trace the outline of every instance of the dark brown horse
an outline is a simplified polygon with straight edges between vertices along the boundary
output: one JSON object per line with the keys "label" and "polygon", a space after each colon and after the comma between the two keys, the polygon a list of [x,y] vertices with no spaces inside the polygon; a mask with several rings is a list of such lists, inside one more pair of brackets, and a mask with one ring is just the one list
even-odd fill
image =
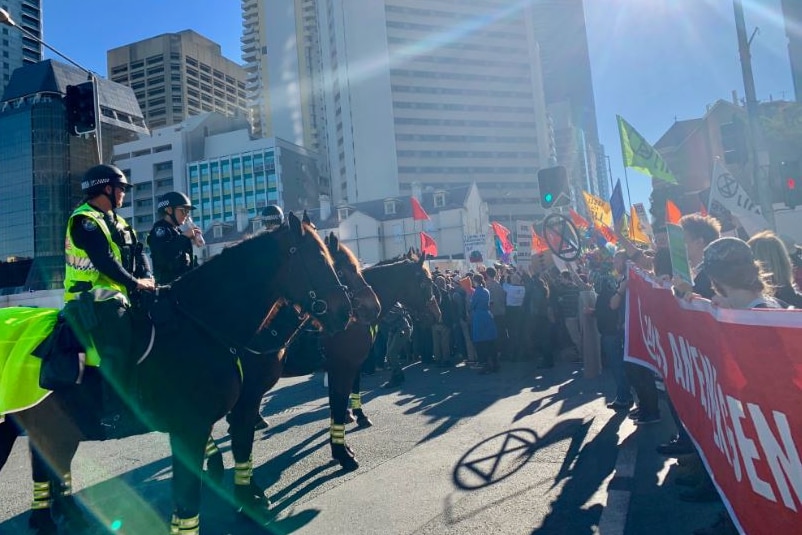
{"label": "dark brown horse", "polygon": [[[287,225],[272,232],[261,233],[232,247],[174,282],[169,294],[175,316],[170,326],[157,328],[150,352],[135,369],[139,389],[130,395],[140,417],[152,429],[169,433],[173,456],[173,488],[174,510],[171,533],[194,535],[199,534],[200,477],[206,441],[215,422],[230,412],[240,394],[242,385],[238,357],[253,351],[248,345],[271,311],[281,299],[295,304],[314,315],[316,322],[329,332],[343,331],[351,319],[352,309],[348,295],[334,272],[331,257],[315,231],[290,213]],[[81,399],[83,384],[62,392],[55,392],[33,408],[22,410],[13,415],[17,424],[28,433],[32,447],[36,494],[42,506],[31,517],[41,530],[54,528],[53,521],[65,533],[83,533],[88,529],[84,510],[71,496],[69,482],[70,465],[81,439],[97,437],[97,423],[88,426],[79,420],[95,411],[96,399]],[[131,310],[137,321],[139,339],[151,340],[152,325],[142,311]],[[104,334],[102,322],[100,328],[92,333],[95,338]],[[5,441],[15,434],[0,432]],[[10,421],[0,425],[9,430]],[[9,448],[4,444],[0,451],[6,452]]]}
{"label": "dark brown horse", "polygon": [[[321,365],[329,374],[329,398],[331,413],[330,443],[333,458],[347,471],[358,467],[354,452],[345,444],[345,424],[349,420],[348,407],[349,397],[353,400],[352,387],[358,379],[362,364],[367,357],[373,340],[372,327],[378,320],[378,307],[369,307],[369,313],[358,314],[360,321],[351,324],[341,333],[319,336],[315,333],[304,331],[285,348],[286,340],[297,330],[299,322],[286,307],[267,329],[262,330],[249,345],[260,353],[272,354],[266,367],[263,357],[250,356],[242,359],[245,382],[242,395],[229,416],[232,450],[235,462],[235,495],[238,504],[248,516],[261,521],[269,518],[269,503],[262,488],[253,482],[251,458],[254,434],[253,424],[259,414],[259,405],[264,394],[278,382],[278,378],[310,373]],[[363,290],[366,280],[380,300],[382,310],[388,310],[396,302],[400,302],[422,322],[439,321],[440,311],[434,297],[433,281],[423,259],[412,254],[365,269],[357,278],[357,259],[331,234],[326,240],[340,279],[348,285],[355,298]],[[214,477],[219,477],[222,459],[218,450],[209,457],[209,467],[217,466]],[[316,360],[321,351],[325,359]]]}

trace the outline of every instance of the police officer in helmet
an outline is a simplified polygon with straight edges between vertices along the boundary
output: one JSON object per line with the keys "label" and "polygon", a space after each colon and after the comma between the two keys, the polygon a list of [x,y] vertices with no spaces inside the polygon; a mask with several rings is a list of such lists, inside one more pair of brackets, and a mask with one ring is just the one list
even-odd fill
{"label": "police officer in helmet", "polygon": [[[129,310],[132,296],[138,291],[152,291],[155,287],[149,264],[134,230],[116,211],[122,204],[126,193],[132,186],[121,170],[112,165],[101,164],[90,168],[83,177],[81,186],[85,199],[72,213],[68,221],[65,243],[66,270],[64,284],[65,316],[84,344],[93,343],[101,358],[101,373],[115,385],[113,391],[120,392],[131,365],[131,357],[128,353],[131,346],[132,332]],[[114,399],[112,403],[119,403],[119,399]]]}
{"label": "police officer in helmet", "polygon": [[197,266],[197,262],[193,249],[193,243],[197,243],[202,232],[192,224],[185,225],[191,211],[194,207],[187,196],[180,192],[168,192],[160,198],[158,204],[158,211],[162,218],[155,222],[147,239],[150,250],[156,281],[160,284],[169,284],[183,274]]}
{"label": "police officer in helmet", "polygon": [[284,213],[280,206],[272,204],[266,206],[263,209],[261,214],[263,219],[266,230],[273,230],[284,224]]}

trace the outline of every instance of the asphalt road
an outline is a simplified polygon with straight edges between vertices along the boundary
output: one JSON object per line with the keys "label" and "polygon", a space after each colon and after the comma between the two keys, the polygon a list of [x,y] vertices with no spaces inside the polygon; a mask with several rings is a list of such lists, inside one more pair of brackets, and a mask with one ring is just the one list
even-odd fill
{"label": "asphalt road", "polygon": [[[686,504],[677,499],[679,488],[672,484],[673,461],[656,455],[653,446],[668,438],[673,425],[668,417],[660,424],[637,429],[628,419],[605,408],[606,396],[614,390],[608,375],[586,380],[577,365],[563,364],[542,374],[530,363],[504,363],[501,373],[484,377],[463,366],[447,370],[413,365],[407,369],[407,383],[398,391],[381,390],[382,373],[363,379],[365,409],[376,425],[363,431],[349,425],[346,438],[361,464],[358,471],[344,472],[330,460],[326,393],[321,374],[283,381],[265,400],[263,411],[273,425],[268,432],[258,434],[254,450],[255,480],[267,488],[277,518],[264,528],[238,519],[222,494],[205,488],[202,515],[203,535],[286,533],[321,534],[601,534],[652,535],[687,533],[714,520],[719,504]],[[156,433],[119,441],[82,443],[73,467],[73,488],[104,525],[117,527],[116,533],[143,535],[166,533],[170,510],[170,464],[167,436]],[[0,534],[26,534],[31,488],[26,439],[18,440],[7,466],[0,473]],[[232,463],[223,423],[214,432],[226,456],[226,488],[232,486]]]}

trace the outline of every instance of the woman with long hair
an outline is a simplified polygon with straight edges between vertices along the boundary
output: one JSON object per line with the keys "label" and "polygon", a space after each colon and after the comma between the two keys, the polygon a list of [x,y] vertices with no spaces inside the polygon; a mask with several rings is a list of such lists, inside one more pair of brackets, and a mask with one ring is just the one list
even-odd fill
{"label": "woman with long hair", "polygon": [[773,288],[775,298],[796,308],[802,307],[802,296],[797,290],[793,277],[792,263],[784,243],[772,231],[764,231],[755,235],[747,241],[756,259],[760,263],[762,270],[768,274],[768,282]]}

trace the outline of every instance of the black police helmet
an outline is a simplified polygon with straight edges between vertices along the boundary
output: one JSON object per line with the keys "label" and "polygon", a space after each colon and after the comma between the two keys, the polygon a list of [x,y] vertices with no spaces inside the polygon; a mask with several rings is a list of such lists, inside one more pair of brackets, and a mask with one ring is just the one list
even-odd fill
{"label": "black police helmet", "polygon": [[132,185],[121,170],[115,166],[106,164],[101,164],[91,167],[85,174],[81,183],[81,188],[83,193],[90,197],[100,194],[107,185],[122,187],[127,191],[132,187]]}
{"label": "black police helmet", "polygon": [[195,208],[191,203],[190,199],[184,193],[173,191],[162,195],[159,199],[157,207],[160,212],[162,212],[169,207],[175,208],[176,207],[184,207],[190,210]]}
{"label": "black police helmet", "polygon": [[262,211],[262,217],[264,218],[267,225],[271,225],[278,226],[284,223],[284,214],[282,209],[277,205],[267,205]]}

